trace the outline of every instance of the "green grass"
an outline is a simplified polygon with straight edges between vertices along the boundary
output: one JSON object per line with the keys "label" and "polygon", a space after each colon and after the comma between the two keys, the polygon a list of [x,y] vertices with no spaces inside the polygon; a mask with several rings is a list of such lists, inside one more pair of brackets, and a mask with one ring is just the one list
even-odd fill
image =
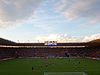
{"label": "green grass", "polygon": [[[44,72],[84,72],[88,74],[86,75],[100,75],[100,60],[87,59],[79,58],[73,58],[67,59],[69,58],[59,58],[61,59],[53,58],[45,59],[41,58],[43,59],[37,58],[21,58],[17,59],[3,61],[0,61],[0,75],[44,75]],[[32,70],[32,65],[34,68],[34,70]]]}

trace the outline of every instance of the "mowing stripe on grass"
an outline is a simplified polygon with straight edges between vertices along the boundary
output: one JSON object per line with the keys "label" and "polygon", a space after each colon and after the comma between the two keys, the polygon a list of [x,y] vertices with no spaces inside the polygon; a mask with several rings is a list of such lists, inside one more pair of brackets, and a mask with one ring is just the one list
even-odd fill
{"label": "mowing stripe on grass", "polygon": [[44,75],[88,75],[84,72],[44,72]]}

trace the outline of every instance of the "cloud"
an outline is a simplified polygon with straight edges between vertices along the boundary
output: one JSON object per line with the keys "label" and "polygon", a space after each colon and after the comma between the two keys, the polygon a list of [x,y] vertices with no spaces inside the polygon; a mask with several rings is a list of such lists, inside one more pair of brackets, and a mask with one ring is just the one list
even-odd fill
{"label": "cloud", "polygon": [[66,34],[50,34],[48,35],[44,35],[38,36],[34,39],[37,40],[39,40],[41,42],[47,41],[51,41],[64,42],[78,42],[76,41],[80,42],[80,38],[73,37],[69,36]]}
{"label": "cloud", "polygon": [[76,19],[85,18],[88,20],[89,20],[90,24],[100,23],[100,16],[99,15],[100,11],[100,7],[99,9],[100,5],[100,0],[59,0],[58,3],[56,3],[55,7],[57,11],[58,11],[64,15],[67,19],[72,20]]}
{"label": "cloud", "polygon": [[100,34],[96,34],[89,36],[85,36],[82,40],[82,42],[86,42],[91,41],[96,39],[100,39]]}
{"label": "cloud", "polygon": [[44,1],[42,0],[0,0],[0,27],[4,27],[14,24],[18,23],[23,22],[29,18],[33,15],[34,15],[34,12],[39,5],[40,5],[41,1]]}
{"label": "cloud", "polygon": [[[44,43],[44,41],[56,41],[60,43],[69,43],[73,42],[71,43],[76,42],[88,42],[96,39],[100,39],[100,34],[95,34],[88,36],[81,37],[77,37],[73,36],[75,37],[65,34],[50,34],[46,35],[42,35],[32,36],[34,37],[30,36],[32,37],[28,36],[28,39],[27,37],[21,38],[18,36],[17,35],[15,36],[11,35],[13,36],[9,35],[11,36],[7,35],[3,35],[4,38],[11,40],[16,42],[25,42],[23,43],[27,42],[32,43],[37,42],[35,43],[40,42]],[[26,36],[25,34],[24,36]],[[23,36],[23,35],[22,34],[22,36]],[[13,39],[14,40],[12,40],[12,39]],[[19,40],[20,41],[18,41],[18,40]]]}
{"label": "cloud", "polygon": [[94,34],[89,36],[81,37],[73,37],[66,34],[51,34],[47,35],[43,35],[37,36],[33,39],[35,40],[39,40],[39,42],[50,41],[64,42],[62,43],[66,42],[87,42],[92,40],[99,39],[100,38],[100,34]]}

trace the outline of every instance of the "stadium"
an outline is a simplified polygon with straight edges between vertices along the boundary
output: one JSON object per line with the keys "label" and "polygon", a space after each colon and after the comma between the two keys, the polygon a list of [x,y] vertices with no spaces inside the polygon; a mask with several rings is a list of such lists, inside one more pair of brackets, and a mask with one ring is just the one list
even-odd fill
{"label": "stadium", "polygon": [[20,43],[12,42],[12,41],[1,38],[0,39],[0,74],[3,75],[38,75],[100,75],[100,43],[99,39],[88,42],[82,43],[57,43],[57,41],[47,41],[43,43]]}
{"label": "stadium", "polygon": [[0,75],[100,75],[100,0],[0,0]]}

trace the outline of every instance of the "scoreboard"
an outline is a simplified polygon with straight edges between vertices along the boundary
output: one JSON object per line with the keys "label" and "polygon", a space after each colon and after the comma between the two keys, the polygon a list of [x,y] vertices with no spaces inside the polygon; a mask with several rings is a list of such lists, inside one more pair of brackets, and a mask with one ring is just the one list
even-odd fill
{"label": "scoreboard", "polygon": [[54,46],[57,45],[57,41],[46,41],[45,40],[44,45],[50,46]]}

